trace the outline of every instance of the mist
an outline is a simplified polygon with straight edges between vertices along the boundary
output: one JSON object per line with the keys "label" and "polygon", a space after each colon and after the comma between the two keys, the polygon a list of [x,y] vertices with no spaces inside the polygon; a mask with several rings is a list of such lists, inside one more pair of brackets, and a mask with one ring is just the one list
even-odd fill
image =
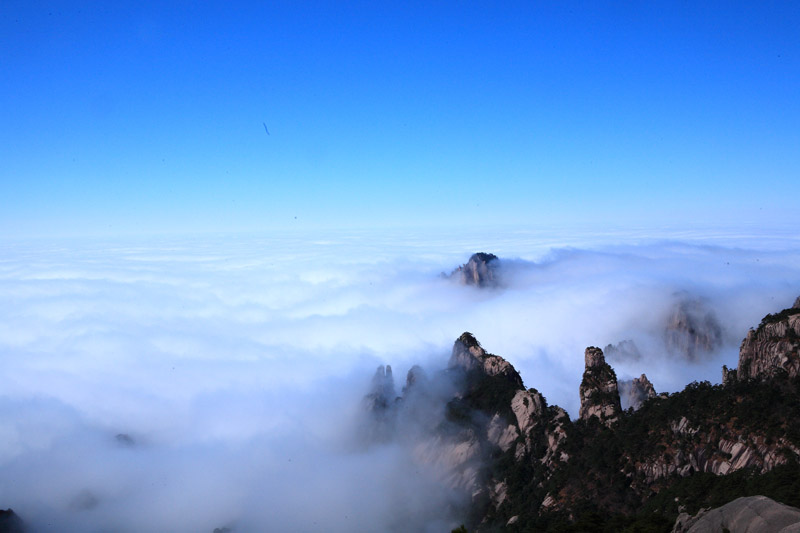
{"label": "mist", "polygon": [[[228,526],[235,531],[443,531],[458,525],[462,495],[448,487],[441,472],[421,467],[410,446],[400,438],[364,443],[364,404],[376,367],[390,363],[399,382],[415,363],[433,372],[445,366],[455,339],[464,331],[472,332],[487,351],[503,356],[515,366],[525,382],[576,417],[584,348],[631,342],[637,349],[607,357],[622,381],[646,373],[658,392],[675,392],[694,380],[720,381],[722,364],[735,367],[742,338],[764,315],[788,307],[800,293],[800,250],[796,239],[734,234],[715,235],[669,234],[647,239],[631,233],[578,236],[488,232],[468,235],[354,234],[161,238],[152,240],[6,242],[0,255],[0,359],[5,370],[0,399],[0,508],[13,508],[34,531],[208,531]],[[670,348],[665,329],[676,309],[686,302],[720,326],[712,347],[687,354]],[[500,287],[485,289],[462,285],[445,276],[479,250],[499,255]],[[404,420],[406,431],[413,431],[413,421]]]}

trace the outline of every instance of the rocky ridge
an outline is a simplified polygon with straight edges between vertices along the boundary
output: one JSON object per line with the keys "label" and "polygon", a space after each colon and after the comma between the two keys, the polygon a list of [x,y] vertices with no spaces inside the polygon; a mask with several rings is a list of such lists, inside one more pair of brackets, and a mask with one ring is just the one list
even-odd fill
{"label": "rocky ridge", "polygon": [[[779,359],[767,357],[791,344],[769,349],[766,357],[756,349],[760,380],[728,380],[726,386],[695,382],[679,393],[658,395],[645,375],[631,381],[626,393],[634,410],[622,412],[617,377],[598,347],[585,349],[585,371],[580,388],[581,406],[578,419],[573,421],[559,406],[549,406],[538,390],[526,388],[510,361],[486,351],[472,334],[464,333],[455,341],[446,372],[427,381],[449,380],[453,387],[436,401],[443,402],[445,424],[440,424],[417,444],[419,461],[440,468],[448,485],[464,491],[470,498],[469,527],[478,531],[535,529],[545,531],[557,524],[575,523],[574,509],[596,509],[604,515],[630,521],[643,506],[655,506],[661,495],[677,490],[688,480],[703,475],[719,480],[745,471],[751,476],[767,476],[773,471],[790,468],[800,459],[800,433],[791,430],[800,414],[800,381],[786,372],[776,374],[770,365],[782,365],[785,353]],[[667,499],[657,515],[645,515],[642,520],[660,520],[660,528],[670,528],[680,505]],[[402,398],[392,405],[412,404],[414,384],[422,378],[410,371]],[[783,337],[785,329],[761,327]],[[780,320],[789,322],[794,313],[781,313]],[[698,501],[708,495],[701,491]]]}

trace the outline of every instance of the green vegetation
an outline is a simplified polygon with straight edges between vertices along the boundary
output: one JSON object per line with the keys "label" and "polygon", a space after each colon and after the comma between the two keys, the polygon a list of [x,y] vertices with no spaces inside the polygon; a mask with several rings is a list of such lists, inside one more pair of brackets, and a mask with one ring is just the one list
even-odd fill
{"label": "green vegetation", "polygon": [[[541,461],[547,450],[546,429],[553,430],[553,423],[543,424],[533,436],[531,457],[518,463],[513,456],[514,448],[496,458],[492,475],[497,479],[506,479],[507,498],[498,510],[488,509],[486,519],[499,530],[571,532],[591,531],[669,532],[679,512],[679,506],[693,515],[702,507],[716,507],[742,496],[762,494],[789,505],[800,506],[800,468],[790,452],[791,461],[764,474],[745,469],[722,477],[700,471],[683,477],[674,474],[649,485],[637,469],[641,464],[654,462],[671,463],[676,456],[703,452],[704,457],[723,461],[731,458],[718,449],[719,439],[737,441],[740,436],[772,446],[782,438],[800,447],[800,378],[790,379],[783,374],[767,383],[754,381],[738,382],[725,386],[696,381],[677,394],[648,400],[639,411],[623,413],[618,423],[608,428],[595,419],[562,422],[567,435],[563,450],[570,458],[564,463],[557,463],[552,473]],[[541,504],[548,495],[558,501],[552,512],[539,514]],[[677,434],[672,430],[684,416],[688,425],[683,432]],[[480,400],[489,385],[485,383],[473,399]],[[509,527],[505,525],[512,516],[518,516],[518,521]],[[557,411],[552,407],[547,412],[552,418]]]}
{"label": "green vegetation", "polygon": [[697,473],[688,477],[674,479],[670,485],[648,500],[641,510],[645,513],[657,513],[677,518],[679,506],[684,506],[687,513],[694,515],[702,508],[719,507],[737,498],[746,496],[763,495],[785,504],[800,508],[800,465],[794,460],[786,464],[778,466],[766,473],[760,474],[752,469],[741,470],[725,476],[718,476],[708,473]]}
{"label": "green vegetation", "polygon": [[766,325],[771,324],[777,323],[784,320],[788,319],[789,317],[800,313],[800,309],[794,308],[789,308],[781,311],[777,313],[771,314],[767,314],[761,321],[756,331],[758,333],[760,333]]}

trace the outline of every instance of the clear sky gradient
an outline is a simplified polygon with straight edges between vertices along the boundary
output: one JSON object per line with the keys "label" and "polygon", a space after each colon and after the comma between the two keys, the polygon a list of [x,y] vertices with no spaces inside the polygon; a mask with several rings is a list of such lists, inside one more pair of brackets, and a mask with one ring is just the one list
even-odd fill
{"label": "clear sky gradient", "polygon": [[640,225],[752,224],[770,226],[800,225],[800,3],[794,2],[515,2],[487,3],[465,2],[251,2],[34,2],[10,0],[0,6],[0,237],[131,233],[498,224],[535,227],[543,224]]}

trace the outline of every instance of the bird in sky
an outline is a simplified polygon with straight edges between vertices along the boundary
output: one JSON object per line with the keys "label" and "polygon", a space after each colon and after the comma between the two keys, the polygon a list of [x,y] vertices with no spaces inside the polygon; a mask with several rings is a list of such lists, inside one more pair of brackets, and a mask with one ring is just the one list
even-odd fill
{"label": "bird in sky", "polygon": [[262,123],[267,134],[270,135],[269,131],[266,124],[262,122]]}

